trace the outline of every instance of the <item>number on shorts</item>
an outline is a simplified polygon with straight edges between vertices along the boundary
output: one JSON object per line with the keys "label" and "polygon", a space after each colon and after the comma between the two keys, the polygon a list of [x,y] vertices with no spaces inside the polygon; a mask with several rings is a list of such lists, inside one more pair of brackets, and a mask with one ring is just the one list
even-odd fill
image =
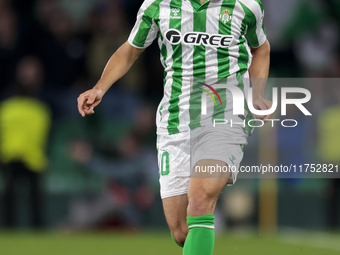
{"label": "number on shorts", "polygon": [[164,176],[168,175],[169,173],[169,154],[168,152],[164,152],[162,155],[161,162],[161,175]]}

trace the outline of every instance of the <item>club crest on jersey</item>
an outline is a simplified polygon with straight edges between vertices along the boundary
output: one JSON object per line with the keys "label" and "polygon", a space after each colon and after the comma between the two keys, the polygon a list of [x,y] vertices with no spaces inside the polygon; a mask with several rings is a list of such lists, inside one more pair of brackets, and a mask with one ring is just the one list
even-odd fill
{"label": "club crest on jersey", "polygon": [[179,13],[180,13],[181,10],[178,8],[172,8],[171,11],[172,13],[171,18],[175,19],[179,19],[180,17]]}
{"label": "club crest on jersey", "polygon": [[219,16],[223,23],[225,24],[229,22],[232,18],[234,16],[232,16],[230,11],[228,9],[224,9],[226,10],[223,10],[221,14]]}

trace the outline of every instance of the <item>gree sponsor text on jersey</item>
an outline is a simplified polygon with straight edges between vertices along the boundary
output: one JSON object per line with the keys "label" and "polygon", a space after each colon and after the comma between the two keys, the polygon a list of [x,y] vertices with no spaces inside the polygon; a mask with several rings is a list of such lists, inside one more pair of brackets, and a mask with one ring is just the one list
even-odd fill
{"label": "gree sponsor text on jersey", "polygon": [[190,45],[200,45],[209,46],[217,48],[226,48],[230,46],[233,41],[233,36],[229,35],[209,34],[210,33],[198,32],[187,32],[183,36],[181,32],[176,29],[170,29],[166,32],[166,37],[167,39],[172,45],[176,45],[182,42],[182,43]]}

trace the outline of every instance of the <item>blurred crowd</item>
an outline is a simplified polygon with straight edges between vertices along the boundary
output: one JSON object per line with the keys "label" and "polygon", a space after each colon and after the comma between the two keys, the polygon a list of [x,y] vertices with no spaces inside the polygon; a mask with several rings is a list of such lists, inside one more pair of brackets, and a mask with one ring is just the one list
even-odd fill
{"label": "blurred crowd", "polygon": [[[155,113],[156,103],[162,92],[162,72],[147,79],[145,74],[153,72],[159,65],[156,60],[152,70],[147,70],[145,61],[153,60],[140,58],[133,67],[128,75],[121,79],[106,96],[106,100],[98,109],[97,115],[87,119],[80,119],[76,106],[76,98],[81,92],[92,87],[99,78],[109,58],[126,39],[133,24],[138,3],[114,1],[61,1],[49,0],[27,1],[16,1],[0,0],[0,101],[1,137],[0,148],[2,168],[3,190],[1,212],[6,226],[11,227],[16,225],[15,213],[18,209],[16,199],[21,190],[28,194],[34,226],[39,227],[43,225],[42,207],[45,199],[44,190],[53,193],[67,193],[71,190],[76,194],[68,218],[61,220],[63,226],[71,226],[82,228],[97,224],[104,219],[118,213],[125,217],[126,225],[139,225],[138,211],[144,211],[152,205],[157,188],[157,167],[155,143]],[[158,77],[160,86],[150,89],[151,85]],[[97,177],[92,188],[85,185]],[[65,180],[63,187],[57,186],[58,180]],[[73,214],[81,210],[81,215]],[[134,15],[126,15],[131,11]],[[100,202],[105,198],[106,203]]]}
{"label": "blurred crowd", "polygon": [[[134,227],[155,221],[153,211],[160,217],[158,193],[158,172],[155,143],[155,110],[163,92],[162,80],[163,76],[157,45],[153,43],[136,62],[128,74],[119,81],[105,96],[95,115],[82,119],[76,109],[76,99],[80,93],[92,87],[100,77],[105,64],[118,47],[126,41],[142,1],[121,0],[0,0],[0,147],[1,175],[0,188],[2,196],[1,213],[3,225],[10,227],[19,225],[15,211],[21,208],[15,197],[25,197],[30,203],[32,223],[37,227],[58,225],[63,228],[83,229],[111,224]],[[306,77],[335,78],[340,75],[340,3],[336,0],[262,0],[265,10],[265,24],[272,50],[270,77]],[[322,160],[340,164],[338,127],[340,112],[340,89],[334,86],[326,88],[317,83],[304,85],[312,92],[313,100],[312,109],[315,117],[296,131],[295,135],[287,134],[287,130],[278,130],[280,162],[306,162],[317,155]],[[334,206],[339,209],[339,183],[329,181],[326,185],[325,191]],[[247,197],[241,192],[241,201],[247,201]],[[250,211],[250,201],[244,209]],[[236,222],[241,212],[236,212]],[[246,218],[255,217],[246,213]],[[311,154],[310,147],[316,148]]]}

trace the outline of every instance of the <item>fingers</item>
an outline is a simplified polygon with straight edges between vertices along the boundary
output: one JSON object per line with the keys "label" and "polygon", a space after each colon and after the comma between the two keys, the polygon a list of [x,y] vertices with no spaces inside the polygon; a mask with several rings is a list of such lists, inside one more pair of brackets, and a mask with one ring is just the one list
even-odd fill
{"label": "fingers", "polygon": [[78,110],[82,117],[86,117],[84,116],[92,114],[94,113],[94,107],[90,104],[88,99],[91,95],[93,93],[89,93],[89,91],[87,91],[79,96],[77,100],[78,102]]}
{"label": "fingers", "polygon": [[[267,110],[271,108],[272,106],[272,102],[264,99],[260,99],[255,102],[254,107],[258,110]],[[272,116],[272,114],[270,114],[265,116],[263,115],[255,115],[257,118],[263,120],[266,124],[268,121]]]}
{"label": "fingers", "polygon": [[[265,103],[261,100],[256,100],[254,103],[254,108],[258,110],[267,110],[267,107]],[[265,117],[266,116],[260,115],[255,115],[256,118],[263,120]]]}
{"label": "fingers", "polygon": [[258,100],[256,103],[255,108],[257,108],[259,110],[267,110],[268,109],[267,106],[263,101],[264,100]]}
{"label": "fingers", "polygon": [[83,116],[81,117],[85,117],[86,114],[83,107],[85,102],[85,99],[83,94],[82,94],[78,97],[77,102],[78,100],[78,109],[79,113]]}
{"label": "fingers", "polygon": [[96,107],[100,102],[101,101],[97,98],[97,94],[93,91],[91,91],[91,92],[86,98],[84,106],[85,107],[85,111],[86,115],[94,114],[94,107]]}
{"label": "fingers", "polygon": [[[265,106],[266,104],[267,109],[271,109],[272,105],[272,102],[267,100],[264,100]],[[273,114],[274,113],[267,115],[264,119],[265,122],[269,121],[268,120],[268,119],[272,119],[271,118]]]}
{"label": "fingers", "polygon": [[92,92],[88,95],[87,99],[87,103],[88,105],[92,105],[95,101],[97,96],[94,92]]}
{"label": "fingers", "polygon": [[84,110],[85,116],[89,115],[94,114],[94,107],[92,106],[89,107],[88,105],[87,107],[85,103]]}
{"label": "fingers", "polygon": [[272,106],[272,102],[268,100],[263,100],[264,104],[266,105],[267,109],[270,109]]}
{"label": "fingers", "polygon": [[84,117],[88,115],[94,114],[94,108],[99,104],[101,100],[101,96],[98,96],[98,93],[97,94],[94,89],[87,91],[80,95],[77,100],[78,102],[78,110],[80,114]]}

